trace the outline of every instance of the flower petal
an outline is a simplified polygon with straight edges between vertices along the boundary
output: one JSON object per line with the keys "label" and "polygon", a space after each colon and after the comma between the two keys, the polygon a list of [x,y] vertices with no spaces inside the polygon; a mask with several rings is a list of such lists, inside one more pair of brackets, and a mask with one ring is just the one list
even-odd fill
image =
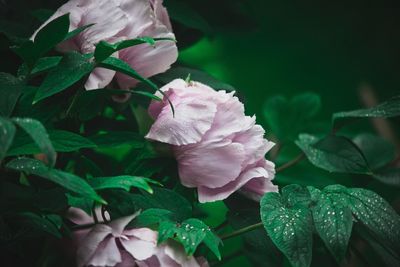
{"label": "flower petal", "polygon": [[270,192],[278,192],[278,187],[272,183],[272,181],[275,175],[275,164],[267,160],[266,159],[263,167],[267,170],[268,174],[268,177],[261,177],[254,179],[251,180],[244,185],[240,191],[242,193],[246,195],[256,201],[259,201],[260,199],[265,193]]}
{"label": "flower petal", "polygon": [[[136,263],[133,257],[127,252],[123,250],[120,251],[121,257],[121,262],[116,265],[115,267],[135,267],[136,265]],[[149,267],[147,266],[140,266],[139,264],[139,267]]]}
{"label": "flower petal", "polygon": [[242,164],[245,159],[244,147],[238,143],[233,143],[229,140],[225,140],[224,142],[219,142],[208,144],[202,144],[202,143],[191,146],[181,147],[176,147],[174,149],[178,163],[179,169],[179,175],[183,185],[190,187],[205,186],[209,188],[218,188],[227,184],[237,178],[241,172],[242,168]]}
{"label": "flower petal", "polygon": [[[176,62],[178,55],[178,51],[175,42],[171,41],[157,41],[154,47],[147,44],[143,44],[131,47],[120,51],[120,58],[126,62],[139,73],[142,77],[150,77],[156,74],[162,73],[169,69],[172,63]],[[153,38],[157,38],[161,37],[166,38],[175,38],[174,34],[168,31],[168,30],[164,25],[156,24],[141,35],[146,36],[150,36]],[[139,81],[121,73],[117,73],[116,78],[119,85],[122,89],[126,89],[134,87]]]}
{"label": "flower petal", "polygon": [[163,5],[163,0],[150,0],[150,4],[151,3],[157,20],[163,24],[167,27],[169,31],[172,31],[172,27],[171,24],[167,10]]}
{"label": "flower petal", "polygon": [[164,249],[165,254],[169,257],[174,261],[180,265],[177,266],[186,267],[201,267],[193,256],[188,256],[181,245],[175,242],[168,242]]}
{"label": "flower petal", "polygon": [[127,236],[133,236],[141,240],[142,240],[150,242],[157,243],[158,233],[159,232],[154,231],[149,228],[134,228],[136,229],[132,229],[126,230],[122,233]]}
{"label": "flower petal", "polygon": [[244,107],[242,103],[237,99],[239,98],[233,96],[233,93],[227,93],[223,91],[218,91],[218,95],[215,96],[213,102],[219,102],[217,107],[217,111],[213,125],[212,129],[206,134],[205,139],[212,142],[224,139],[231,136],[236,133],[240,132],[245,131],[253,126],[255,121],[255,117],[244,116]]}
{"label": "flower petal", "polygon": [[[230,195],[246,184],[253,179],[257,179],[261,178],[270,180],[272,178],[266,169],[263,167],[255,166],[257,167],[252,167],[245,171],[235,180],[224,186],[217,188],[213,188],[202,186],[198,188],[199,202],[203,203],[206,202],[221,200],[226,199]],[[275,191],[275,187],[271,190]]]}
{"label": "flower petal", "polygon": [[114,266],[122,261],[122,258],[119,250],[117,246],[115,238],[107,238],[101,242],[95,253],[88,263],[86,264],[89,266]]}
{"label": "flower petal", "polygon": [[194,102],[190,100],[177,98],[172,98],[171,100],[175,110],[175,115],[174,117],[170,106],[168,105],[164,106],[157,119],[146,136],[146,138],[174,145],[183,145],[192,144],[200,141],[205,132],[211,128],[216,110],[216,105],[211,102],[200,100]]}
{"label": "flower petal", "polygon": [[233,139],[233,142],[237,142],[242,144],[245,150],[246,159],[244,163],[245,167],[252,164],[255,163],[261,159],[263,159],[265,155],[275,144],[271,142],[264,139],[264,135],[265,131],[260,125],[254,125],[245,131],[236,134]]}
{"label": "flower petal", "polygon": [[136,259],[141,261],[149,258],[153,255],[155,254],[157,245],[155,242],[152,242],[141,240],[137,238],[132,237],[128,239],[130,240],[120,239],[122,245],[126,250],[128,252]]}
{"label": "flower petal", "polygon": [[88,264],[89,260],[93,257],[99,245],[106,237],[112,233],[112,228],[106,225],[102,224],[96,224],[82,241],[79,246],[77,252],[77,263],[78,267],[84,266]]}
{"label": "flower petal", "polygon": [[136,217],[140,214],[140,211],[139,211],[135,213],[134,214],[116,219],[108,223],[109,227],[113,228],[112,229],[112,234],[117,237],[121,235],[123,232],[126,226]]}
{"label": "flower petal", "polygon": [[107,69],[98,67],[93,70],[89,76],[85,84],[85,89],[87,90],[91,90],[103,88],[107,86],[112,80],[116,72],[112,70]]}

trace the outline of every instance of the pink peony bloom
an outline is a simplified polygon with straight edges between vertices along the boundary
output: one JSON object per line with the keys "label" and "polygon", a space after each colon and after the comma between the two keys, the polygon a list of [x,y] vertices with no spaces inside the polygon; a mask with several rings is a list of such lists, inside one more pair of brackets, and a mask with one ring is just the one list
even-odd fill
{"label": "pink peony bloom", "polygon": [[[70,0],[56,11],[41,27],[45,25],[56,18],[70,12],[70,31],[89,24],[95,24],[74,38],[60,44],[58,48],[63,52],[74,50],[84,53],[94,53],[95,45],[102,40],[113,43],[124,40],[147,36],[155,38],[160,37],[175,38],[172,30],[167,11],[162,5],[162,0]],[[153,47],[147,44],[143,44],[121,50],[112,55],[125,61],[140,74],[146,78],[165,71],[170,68],[170,65],[176,61],[178,54],[176,44],[171,41],[160,41]],[[114,77],[122,89],[128,89],[134,87],[138,81],[123,74],[110,70],[102,68],[96,68],[91,74],[86,82],[85,87],[87,90],[103,88],[109,84]],[[40,28],[32,36],[33,39]]]}
{"label": "pink peony bloom", "polygon": [[[207,261],[203,258],[196,259],[192,256],[187,256],[182,246],[174,241],[170,240],[162,244],[157,246],[158,233],[148,228],[125,229],[126,225],[138,215],[134,214],[110,222],[106,224],[97,224],[89,230],[82,230],[75,234],[76,243],[78,247],[77,252],[77,263],[78,267],[85,266],[91,266],[144,267],[209,267]],[[93,223],[93,219],[81,210],[74,208],[70,208],[67,215],[72,222],[79,223]]]}
{"label": "pink peony bloom", "polygon": [[222,91],[215,91],[206,85],[196,82],[186,82],[178,78],[161,88],[169,98],[175,109],[175,117],[173,117],[170,105],[165,100],[161,102],[154,101],[150,104],[149,113],[155,120],[146,138],[166,143],[171,145],[178,163],[179,174],[182,184],[187,187],[197,188],[199,201],[204,202],[223,200],[239,189],[252,198],[258,199],[266,192],[275,192],[279,189],[271,182],[275,174],[274,164],[263,157],[275,144],[263,138],[264,132],[263,128],[255,123],[255,117],[245,116],[243,104],[233,94]]}

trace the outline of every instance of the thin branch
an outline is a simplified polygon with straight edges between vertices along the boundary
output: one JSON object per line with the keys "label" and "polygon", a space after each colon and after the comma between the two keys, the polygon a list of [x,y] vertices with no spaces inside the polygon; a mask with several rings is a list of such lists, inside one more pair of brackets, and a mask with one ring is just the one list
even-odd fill
{"label": "thin branch", "polygon": [[254,224],[240,229],[235,231],[231,233],[225,234],[220,236],[221,240],[222,240],[234,237],[240,235],[244,233],[249,232],[258,228],[263,227],[263,223],[261,222]]}
{"label": "thin branch", "polygon": [[305,158],[305,157],[304,153],[302,153],[297,156],[297,157],[290,161],[277,168],[276,167],[276,172],[279,172],[291,167],[292,166],[296,164]]}

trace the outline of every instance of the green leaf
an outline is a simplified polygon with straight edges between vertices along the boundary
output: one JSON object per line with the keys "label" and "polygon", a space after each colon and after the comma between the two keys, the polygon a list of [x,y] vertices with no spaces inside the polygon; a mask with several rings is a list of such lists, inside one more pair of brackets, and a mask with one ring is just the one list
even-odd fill
{"label": "green leaf", "polygon": [[400,116],[400,96],[396,96],[389,100],[378,105],[374,107],[365,109],[360,109],[351,111],[339,112],[332,115],[332,121],[333,127],[337,129],[343,126],[348,122],[355,119],[368,118],[388,118],[393,117]]}
{"label": "green leaf", "polygon": [[32,69],[30,74],[33,75],[37,75],[52,69],[58,65],[62,59],[62,57],[60,56],[55,56],[53,57],[45,57],[38,59],[38,60]]}
{"label": "green leaf", "polygon": [[[77,134],[71,132],[60,130],[48,130],[50,140],[52,143],[55,151],[60,152],[70,152],[77,151],[83,148],[94,148],[97,146],[88,139],[81,136]],[[35,154],[40,153],[40,148],[33,142],[31,140],[27,134],[21,134],[17,133],[13,143],[7,154],[8,156],[23,155]]]}
{"label": "green leaf", "polygon": [[234,87],[221,81],[209,74],[203,71],[196,69],[180,66],[176,66],[178,67],[173,67],[161,74],[154,76],[154,80],[160,81],[162,83],[166,84],[175,79],[184,79],[190,75],[191,80],[203,83],[217,90],[236,91]]}
{"label": "green leaf", "polygon": [[109,57],[97,65],[104,68],[109,69],[120,72],[146,84],[152,88],[156,90],[158,90],[158,88],[153,82],[137,73],[129,64],[122,60],[118,58],[113,57]]}
{"label": "green leaf", "polygon": [[60,92],[66,89],[74,84],[90,73],[94,68],[94,64],[90,62],[87,55],[83,55],[77,52],[73,51],[66,54],[62,59],[56,68],[49,72],[49,73],[46,77],[36,93],[34,100],[34,103]]}
{"label": "green leaf", "polygon": [[363,153],[369,165],[372,170],[376,170],[383,167],[389,163],[394,160],[396,155],[395,148],[392,144],[382,138],[375,135],[369,134],[361,134],[354,137],[353,141]]}
{"label": "green leaf", "polygon": [[70,32],[68,32],[68,33],[65,37],[63,41],[69,40],[70,39],[76,36],[87,29],[88,28],[94,25],[95,24],[89,24],[84,26],[83,26],[76,29]]}
{"label": "green leaf", "polygon": [[96,145],[88,139],[82,136],[72,132],[61,130],[50,130],[49,133],[50,139],[53,143],[56,150],[56,151],[63,152],[69,152],[76,151],[83,148],[92,148],[96,147]]}
{"label": "green leaf", "polygon": [[104,68],[109,69],[120,72],[133,78],[149,86],[153,89],[156,90],[162,94],[166,98],[169,103],[171,107],[172,112],[173,116],[175,112],[171,101],[169,99],[167,95],[162,91],[150,80],[142,76],[138,73],[132,68],[131,68],[129,64],[119,58],[109,57],[103,61],[99,64],[98,63],[99,67],[103,67]]}
{"label": "green leaf", "polygon": [[57,215],[53,215],[41,216],[34,213],[29,212],[25,212],[19,214],[20,217],[27,222],[30,226],[40,230],[44,232],[46,232],[58,238],[61,238],[62,236],[59,229],[61,225],[61,217]]}
{"label": "green leaf", "polygon": [[188,255],[193,255],[200,243],[204,242],[205,245],[216,255],[219,260],[221,257],[218,247],[221,241],[210,229],[205,223],[198,219],[191,218],[186,220],[181,223],[175,223],[171,221],[163,221],[160,223],[158,231],[159,231],[158,242],[159,243],[165,242],[168,238],[173,238],[178,241],[182,244],[185,250]]}
{"label": "green leaf", "polygon": [[13,142],[14,137],[16,130],[14,124],[10,121],[4,118],[0,117],[0,162],[5,157],[8,150]]}
{"label": "green leaf", "polygon": [[109,147],[115,147],[128,144],[129,145],[130,145],[134,148],[143,148],[145,144],[145,140],[143,136],[139,134],[134,132],[122,131],[109,131],[111,132],[97,134],[89,138],[92,142],[96,144],[98,148]]}
{"label": "green leaf", "polygon": [[40,149],[47,157],[50,166],[54,166],[56,161],[56,153],[50,140],[47,132],[43,125],[39,121],[29,118],[14,118],[13,121],[27,133],[37,145]]}
{"label": "green leaf", "polygon": [[352,188],[347,190],[350,202],[349,206],[356,218],[372,231],[379,239],[388,241],[396,251],[400,251],[400,217],[384,199],[374,192],[369,190],[358,188]]}
{"label": "green leaf", "polygon": [[306,134],[300,134],[298,140],[294,142],[305,154],[310,162],[314,165],[318,167],[331,172],[346,173],[371,174],[367,163],[364,156],[358,147],[350,140],[344,137],[330,135],[320,140],[314,136]]}
{"label": "green leaf", "polygon": [[294,267],[306,267],[310,266],[312,257],[312,245],[313,241],[312,236],[313,227],[311,214],[309,210],[303,206],[291,207],[287,205],[287,201],[277,193],[266,193],[261,200],[261,210],[260,208],[261,217],[264,227],[273,242],[283,253]]}
{"label": "green leaf", "polygon": [[168,189],[155,187],[153,188],[154,192],[153,194],[145,193],[142,195],[132,194],[132,199],[138,209],[146,210],[152,208],[163,209],[168,210],[172,212],[175,220],[180,221],[184,220],[188,218],[192,215],[192,206],[184,197],[177,193],[173,191]]}
{"label": "green leaf", "polygon": [[309,192],[306,187],[295,184],[291,184],[293,185],[288,185],[283,188],[281,194],[284,199],[289,207],[308,207],[311,201],[311,197]]}
{"label": "green leaf", "polygon": [[98,177],[89,179],[88,181],[92,188],[96,190],[111,189],[113,188],[122,189],[129,191],[131,187],[134,187],[142,189],[150,193],[153,193],[153,189],[150,187],[149,183],[158,183],[148,178],[135,176],[123,175],[122,176],[106,177]]}
{"label": "green leaf", "polygon": [[156,42],[159,41],[174,41],[175,43],[175,39],[169,38],[158,38],[144,37],[140,37],[138,38],[126,40],[121,41],[114,44],[111,44],[105,41],[100,41],[96,46],[94,54],[95,59],[97,62],[101,62],[112,55],[114,53],[120,50],[130,47],[146,43],[152,46],[155,46]]}
{"label": "green leaf", "polygon": [[7,164],[7,168],[22,172],[39,176],[55,183],[69,190],[87,198],[97,201],[103,204],[107,204],[94,190],[86,181],[81,178],[70,173],[55,169],[49,168],[41,161],[29,158],[18,158],[13,160]]}
{"label": "green leaf", "polygon": [[381,261],[389,267],[394,266],[400,266],[400,256],[399,252],[395,252],[389,248],[384,246],[384,245],[376,240],[366,228],[365,230],[365,226],[360,226],[362,227],[356,227],[355,229],[357,234],[361,236],[365,241],[367,241],[376,254],[380,257]]}
{"label": "green leaf", "polygon": [[86,121],[91,119],[101,114],[105,107],[106,103],[109,98],[110,93],[106,90],[91,90],[87,91],[82,88],[83,90],[78,91],[73,98],[70,105],[67,110],[67,115],[71,117],[77,118],[81,121]]}
{"label": "green leaf", "polygon": [[6,73],[0,72],[0,116],[4,116],[7,117],[11,115],[23,88],[22,82],[17,78],[10,74]]}
{"label": "green leaf", "polygon": [[135,90],[136,91],[129,91],[130,93],[144,96],[157,101],[161,101],[163,100],[159,97],[151,93],[143,91],[139,91]]}
{"label": "green leaf", "polygon": [[385,184],[393,186],[400,187],[400,168],[395,168],[391,169],[387,169],[374,172],[373,177],[374,178],[379,181]]}
{"label": "green leaf", "polygon": [[268,99],[264,106],[263,113],[265,118],[273,133],[277,135],[278,138],[284,141],[286,139],[293,140],[302,131],[308,129],[308,124],[313,117],[319,112],[321,105],[321,101],[319,96],[313,93],[303,93],[295,96],[289,100],[283,96],[279,95]]}
{"label": "green leaf", "polygon": [[161,223],[159,222],[172,220],[173,216],[172,212],[164,209],[151,208],[144,211],[134,220],[134,224],[136,228],[145,227],[149,227]]}
{"label": "green leaf", "polygon": [[63,41],[68,33],[69,27],[69,14],[66,14],[53,20],[46,25],[37,33],[35,37],[34,42],[30,40],[22,44],[21,46],[14,48],[14,51],[26,62],[28,66],[32,67],[39,58],[49,51],[59,43]]}
{"label": "green leaf", "polygon": [[66,196],[67,197],[68,205],[72,207],[76,207],[81,209],[87,213],[87,214],[91,214],[94,202],[92,199],[89,199],[84,197],[76,196],[72,194],[67,193]]}
{"label": "green leaf", "polygon": [[330,194],[312,187],[308,187],[314,203],[312,210],[313,217],[315,228],[324,243],[339,264],[344,260],[352,230],[353,220],[351,211],[347,205],[343,205],[342,200],[337,200],[338,194]]}

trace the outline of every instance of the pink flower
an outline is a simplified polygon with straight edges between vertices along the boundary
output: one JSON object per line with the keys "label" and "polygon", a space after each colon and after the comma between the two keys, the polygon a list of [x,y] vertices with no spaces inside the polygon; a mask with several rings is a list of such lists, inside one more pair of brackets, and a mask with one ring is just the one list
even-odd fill
{"label": "pink flower", "polygon": [[[157,246],[158,233],[148,228],[125,229],[128,223],[138,215],[133,213],[133,215],[120,218],[112,221],[106,224],[97,224],[88,231],[83,232],[79,231],[76,237],[78,239],[77,260],[78,267],[85,266],[91,266],[144,267],[208,267],[207,261],[203,258],[196,259],[192,256],[186,255],[182,246],[174,241],[170,240],[162,244]],[[70,208],[67,216],[74,222],[88,223],[93,222],[92,218],[79,209],[74,208]]]}
{"label": "pink flower", "polygon": [[[58,48],[62,51],[68,51],[75,50],[84,53],[90,53],[94,51],[96,44],[102,40],[113,43],[124,40],[147,36],[155,38],[160,37],[174,38],[168,14],[166,10],[162,5],[162,0],[70,0],[56,11],[41,27],[45,25],[56,18],[70,12],[70,31],[91,24],[95,24],[72,39],[60,44]],[[147,44],[143,44],[121,50],[112,55],[125,61],[140,74],[145,77],[149,77],[167,70],[177,59],[177,48],[174,42],[170,41],[159,41],[154,48]],[[114,77],[122,89],[128,89],[134,87],[138,81],[123,74],[110,70],[102,68],[96,68],[91,74],[86,82],[85,87],[87,90],[103,88],[109,84]],[[40,27],[34,34],[32,38],[34,38]]]}
{"label": "pink flower", "polygon": [[173,117],[170,105],[165,100],[161,102],[154,101],[150,104],[149,112],[155,121],[146,137],[163,143],[171,144],[178,164],[179,174],[182,184],[187,187],[197,188],[199,201],[204,202],[223,200],[239,189],[253,198],[258,199],[266,192],[275,192],[279,189],[271,182],[275,173],[274,164],[263,157],[275,144],[263,138],[264,132],[262,127],[255,124],[255,117],[245,116],[243,104],[233,94],[222,91],[215,91],[206,85],[196,82],[186,82],[178,78],[161,88],[169,98],[175,109],[175,117]]}

